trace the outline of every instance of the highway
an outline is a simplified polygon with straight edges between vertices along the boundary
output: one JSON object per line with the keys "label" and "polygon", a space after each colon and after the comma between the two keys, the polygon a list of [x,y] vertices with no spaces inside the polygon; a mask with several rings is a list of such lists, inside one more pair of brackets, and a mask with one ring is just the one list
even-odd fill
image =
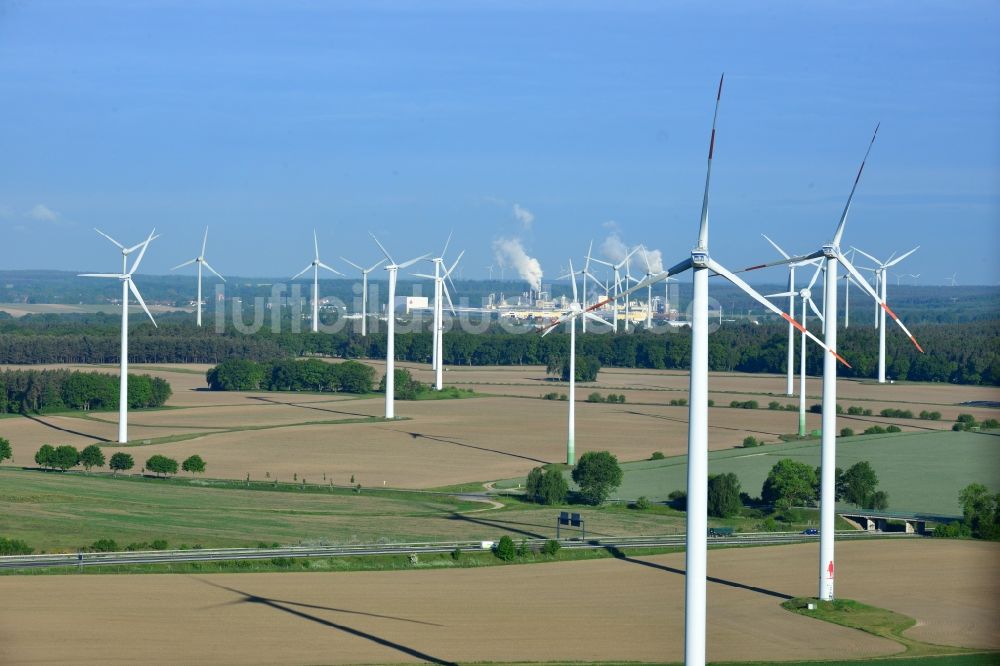
{"label": "highway", "polygon": [[[452,541],[448,542],[432,542],[283,547],[275,548],[241,548],[71,553],[0,556],[0,569],[19,569],[75,566],[80,568],[93,566],[249,560],[284,558],[346,557],[367,555],[420,554],[450,553],[457,549],[465,551],[482,551],[491,549],[494,541]],[[621,537],[580,540],[576,539],[559,539],[561,547],[571,549],[672,548],[684,548],[686,535],[673,535],[641,537]],[[744,533],[723,537],[707,537],[710,546],[755,546],[817,541],[819,535],[804,535],[798,532],[770,532],[766,533]],[[923,538],[918,535],[901,533],[874,533],[852,530],[843,530],[836,533],[837,541],[882,538]],[[538,550],[547,539],[526,539],[527,547]]]}

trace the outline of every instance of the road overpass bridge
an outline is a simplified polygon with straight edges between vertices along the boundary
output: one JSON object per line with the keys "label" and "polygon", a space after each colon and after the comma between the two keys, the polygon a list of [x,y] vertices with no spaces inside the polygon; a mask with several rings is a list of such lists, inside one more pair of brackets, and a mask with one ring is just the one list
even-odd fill
{"label": "road overpass bridge", "polygon": [[925,513],[893,512],[864,510],[838,512],[841,516],[861,529],[870,532],[890,532],[899,531],[911,534],[925,534],[928,530],[928,524],[945,524],[961,520],[961,516]]}

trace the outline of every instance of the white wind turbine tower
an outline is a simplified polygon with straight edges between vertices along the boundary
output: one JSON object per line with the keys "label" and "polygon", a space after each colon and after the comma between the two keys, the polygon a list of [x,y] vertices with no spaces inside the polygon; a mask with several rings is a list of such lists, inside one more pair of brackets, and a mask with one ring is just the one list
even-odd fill
{"label": "white wind turbine tower", "polygon": [[368,274],[375,269],[384,263],[385,259],[380,260],[368,268],[365,268],[341,256],[343,261],[361,272],[363,280],[361,328],[361,334],[364,338],[367,334],[367,327],[368,309],[367,305],[368,293]]}
{"label": "white wind turbine tower", "polygon": [[[591,260],[612,269],[614,276],[614,286],[615,298],[612,303],[613,313],[613,331],[617,334],[618,326],[619,300],[623,291],[621,287],[622,278],[620,272],[622,268],[626,266],[630,258],[638,250],[638,246],[626,254],[626,256],[617,264],[593,258]],[[627,300],[625,305],[627,314],[628,308],[628,303]],[[627,318],[626,316],[626,322],[625,327],[627,332]]]}
{"label": "white wind turbine tower", "polygon": [[[791,270],[798,266],[811,265],[816,265],[817,269],[807,286],[797,291],[793,289],[786,292],[768,295],[767,298],[789,297],[792,304],[797,295],[801,300],[801,326],[800,331],[804,331],[807,326],[807,307],[812,310],[821,321],[825,321],[823,314],[818,308],[812,298],[811,290],[823,269],[822,262],[814,260],[797,264],[789,264]],[[801,332],[800,348],[800,363],[799,412],[798,435],[803,438],[806,434],[806,334]],[[793,312],[793,305],[789,308]],[[792,343],[788,347],[793,348]],[[772,242],[774,246],[779,247]]]}
{"label": "white wind turbine tower", "polygon": [[570,329],[570,336],[569,349],[570,353],[569,364],[568,417],[567,444],[567,465],[575,465],[575,395],[576,337],[576,320],[580,317],[584,322],[588,319],[611,326],[608,322],[584,309],[578,299],[576,280],[571,258],[569,264],[569,272],[558,279],[570,278],[572,285],[573,299],[568,310],[555,320],[542,329],[543,337],[552,331],[557,326],[562,323],[567,323]]}
{"label": "white wind turbine tower", "polygon": [[[877,284],[879,285],[880,297],[883,303],[887,301],[887,269],[897,264],[920,248],[918,246],[898,257],[882,262],[876,259],[871,255],[857,248],[851,248],[874,262],[876,266]],[[886,346],[885,309],[880,309],[879,314],[879,347],[878,384],[886,384]]]}
{"label": "white wind turbine tower", "polygon": [[405,262],[398,264],[394,261],[387,251],[374,235],[370,233],[372,238],[386,257],[388,262],[384,267],[388,274],[387,336],[387,347],[385,385],[385,419],[394,419],[394,372],[395,368],[394,349],[395,323],[395,295],[398,270],[406,268],[428,257],[427,253]]}
{"label": "white wind turbine tower", "polygon": [[201,253],[196,257],[172,268],[172,271],[196,262],[198,269],[197,296],[196,321],[198,327],[202,326],[202,266],[206,268],[225,283],[225,278],[212,268],[205,258],[205,254],[207,242],[208,227],[206,227],[202,243]]}
{"label": "white wind turbine tower", "polygon": [[[415,276],[433,280],[435,285],[434,317],[432,342],[433,348],[433,361],[432,366],[435,373],[435,389],[439,391],[443,389],[443,336],[444,328],[442,295],[446,298],[452,314],[456,314],[453,302],[445,282],[451,282],[451,274],[455,269],[464,254],[464,249],[450,267],[443,266],[439,260],[435,257],[435,275],[416,273]],[[453,281],[451,286],[455,287]]]}
{"label": "white wind turbine tower", "polygon": [[944,279],[946,285],[953,287],[957,286],[957,273],[953,273],[952,276],[946,277]]}
{"label": "white wind turbine tower", "polygon": [[[720,78],[710,141],[703,205],[700,219],[698,241],[689,258],[637,284],[617,297],[627,297],[630,293],[646,288],[648,282],[655,283],[682,272],[692,270],[694,288],[691,319],[692,341],[689,404],[685,600],[685,664],[691,666],[705,664],[708,463],[708,282],[709,272],[721,275],[771,311],[790,321],[794,321],[740,278],[710,257],[708,249],[708,205],[716,123],[723,82]],[[831,357],[841,358],[809,331],[805,334],[832,353]],[[587,310],[592,310],[605,304],[601,301]]]}
{"label": "white wind turbine tower", "polygon": [[[788,336],[786,370],[787,375],[786,388],[786,396],[794,396],[794,354],[795,328],[792,322],[789,322],[788,329]],[[794,321],[795,313],[795,296],[797,293],[795,290],[795,269],[798,264],[789,264],[788,291],[784,294],[789,296],[789,307],[788,312]],[[766,235],[761,235],[786,259],[791,258],[785,251]]]}
{"label": "white wind turbine tower", "polygon": [[[834,585],[835,565],[834,561],[836,430],[837,368],[834,358],[825,355],[823,374],[821,461],[821,516],[819,572],[819,599],[827,601],[834,599]],[[838,264],[843,265],[856,281],[883,310],[889,314],[904,331],[919,351],[923,351],[913,336],[847,258],[840,248],[840,244],[853,197],[878,130],[877,126],[858,172],[832,240],[811,254],[752,268],[821,258],[825,266],[825,282],[824,315],[835,322],[837,315],[837,280]],[[835,351],[837,343],[837,325],[829,325],[825,327],[825,348]]]}
{"label": "white wind turbine tower", "polygon": [[318,278],[318,272],[320,267],[340,276],[344,275],[340,272],[324,263],[320,259],[318,248],[318,241],[315,229],[314,230],[314,243],[315,255],[314,260],[301,271],[290,279],[294,280],[305,273],[311,268],[313,269],[312,313],[311,332],[318,332],[319,316],[319,301]]}
{"label": "white wind turbine tower", "polygon": [[[123,257],[123,273],[108,273],[79,274],[83,277],[92,277],[118,279],[122,282],[122,318],[120,344],[120,382],[118,442],[127,444],[128,386],[128,321],[129,291],[134,295],[137,301],[156,327],[156,323],[132,280],[132,276],[137,269],[145,253],[149,243],[156,237],[154,229],[143,243],[127,248],[99,230],[96,231],[107,238],[121,249]],[[130,270],[125,270],[127,255],[138,248],[139,252]]]}

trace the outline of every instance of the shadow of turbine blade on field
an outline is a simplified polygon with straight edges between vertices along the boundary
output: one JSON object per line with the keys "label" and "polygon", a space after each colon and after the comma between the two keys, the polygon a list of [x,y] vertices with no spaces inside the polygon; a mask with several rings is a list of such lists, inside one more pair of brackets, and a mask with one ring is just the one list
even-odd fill
{"label": "shadow of turbine blade on field", "polygon": [[424,439],[482,451],[539,463],[543,465],[553,462],[532,457],[491,448],[478,446],[454,440],[421,433],[398,430],[391,428],[382,428],[384,429],[409,435],[414,439]]}
{"label": "shadow of turbine blade on field", "polygon": [[[734,588],[741,589],[781,599],[790,601],[794,596],[780,592],[716,577],[708,576],[706,581]],[[606,550],[619,560],[652,568],[683,576],[686,574],[685,570],[630,557],[618,548],[614,546],[606,546]]]}
{"label": "shadow of turbine blade on field", "polygon": [[295,606],[312,609],[359,615],[438,627],[443,625],[405,618],[321,606],[283,600],[278,600],[259,596],[192,576],[193,579],[210,586],[240,595],[241,599],[203,608],[204,609],[246,603],[256,604],[283,612],[372,642],[424,661],[445,666],[457,666],[456,662],[447,661],[412,648],[355,628],[333,622],[287,606]]}

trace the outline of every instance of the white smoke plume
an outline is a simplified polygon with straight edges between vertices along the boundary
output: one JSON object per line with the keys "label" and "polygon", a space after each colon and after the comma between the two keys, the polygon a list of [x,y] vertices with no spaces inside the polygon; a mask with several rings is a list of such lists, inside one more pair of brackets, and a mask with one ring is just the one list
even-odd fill
{"label": "white smoke plume", "polygon": [[[658,273],[663,271],[663,263],[662,252],[659,250],[654,250],[646,249],[645,254],[640,250],[637,255],[640,257],[640,263],[645,271],[652,273]],[[645,261],[642,260],[644,256]]]}
{"label": "white smoke plume", "polygon": [[534,291],[540,291],[543,272],[538,260],[529,256],[525,251],[520,240],[516,238],[502,238],[493,241],[493,247],[496,260],[502,266],[514,268],[522,279],[526,280]]}
{"label": "white smoke plume", "polygon": [[612,232],[604,241],[601,247],[602,251],[609,261],[616,264],[622,261],[627,255],[629,251],[628,247],[622,240],[620,236],[617,232]]}
{"label": "white smoke plume", "polygon": [[535,215],[531,211],[517,203],[513,203],[513,215],[521,224],[524,230],[530,230],[535,219]]}

